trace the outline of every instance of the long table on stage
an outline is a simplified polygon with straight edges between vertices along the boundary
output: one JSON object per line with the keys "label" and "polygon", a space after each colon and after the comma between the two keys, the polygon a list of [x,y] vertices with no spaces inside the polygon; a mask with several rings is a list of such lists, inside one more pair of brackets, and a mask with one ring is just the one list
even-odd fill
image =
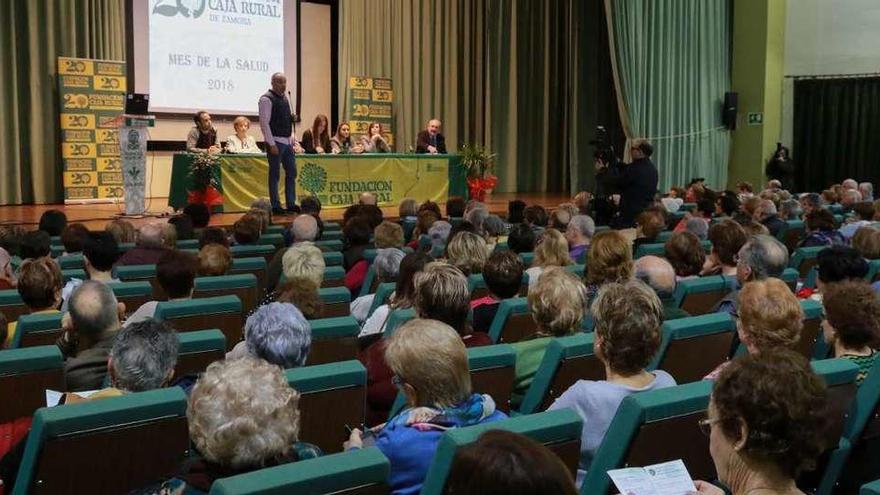
{"label": "long table on stage", "polygon": [[[427,200],[444,203],[449,196],[467,196],[466,171],[461,165],[459,155],[398,154],[363,154],[359,155],[296,155],[297,170],[296,187],[297,199],[312,193],[319,198],[324,208],[343,208],[357,201],[361,192],[372,192],[378,195],[380,207],[395,205],[405,198],[413,198],[420,202]],[[247,211],[255,198],[268,197],[268,162],[264,154],[220,154],[214,175],[224,202],[214,211],[235,212]],[[188,153],[174,154],[168,204],[176,209],[186,206],[193,184],[189,172],[196,155]],[[284,203],[284,174],[282,170],[279,186],[281,202]]]}

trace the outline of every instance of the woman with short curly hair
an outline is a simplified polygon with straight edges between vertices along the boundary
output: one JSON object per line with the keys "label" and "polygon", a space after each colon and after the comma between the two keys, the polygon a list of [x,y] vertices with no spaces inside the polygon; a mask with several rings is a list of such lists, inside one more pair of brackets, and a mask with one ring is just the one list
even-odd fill
{"label": "woman with short curly hair", "polygon": [[825,318],[822,325],[825,340],[833,346],[834,357],[851,360],[860,367],[856,382],[860,385],[874,364],[879,353],[876,348],[880,341],[880,304],[874,291],[867,282],[860,280],[851,280],[826,285],[822,301],[825,311]]}
{"label": "woman with short curly hair", "polygon": [[289,386],[281,368],[260,359],[248,358],[225,360],[212,363],[199,378],[190,395],[187,411],[190,438],[200,456],[186,463],[184,471],[174,478],[165,482],[154,491],[149,490],[145,493],[168,493],[207,494],[215,480],[272,466],[320,456],[322,452],[313,445],[297,442],[299,430],[298,392]]}
{"label": "woman with short curly hair", "polygon": [[595,335],[594,352],[605,367],[606,379],[597,381],[579,380],[566,391],[550,406],[550,410],[570,408],[576,412],[584,419],[581,443],[581,455],[578,470],[578,486],[582,482],[594,456],[599,447],[620,403],[628,396],[637,392],[674,386],[676,382],[672,376],[661,370],[650,372],[645,370],[659,349],[661,340],[660,326],[662,322],[663,306],[655,292],[641,281],[631,280],[621,283],[609,283],[602,287],[590,308],[595,322]]}
{"label": "woman with short curly hair", "polygon": [[665,256],[675,270],[676,280],[694,278],[698,277],[706,260],[706,256],[698,237],[690,232],[686,231],[672,234],[665,244],[664,249]]}
{"label": "woman with short curly hair", "polygon": [[571,265],[573,262],[569,255],[568,243],[565,237],[560,231],[553,228],[548,228],[541,235],[536,244],[534,251],[534,259],[531,267],[527,269],[529,288],[534,286],[545,269],[551,266],[564,266]]}
{"label": "woman with short curly hair", "polygon": [[[733,495],[744,495],[761,492],[775,494],[802,494],[795,481],[801,473],[814,467],[825,447],[821,433],[827,426],[828,416],[826,404],[827,394],[823,380],[814,373],[805,358],[791,351],[784,350],[744,356],[736,359],[720,374],[714,386],[706,418],[699,425],[709,437],[709,449],[719,479]],[[707,495],[723,495],[725,491],[705,481],[694,481],[698,492]]]}
{"label": "woman with short curly hair", "polygon": [[590,300],[594,297],[603,284],[611,282],[623,282],[632,278],[634,269],[632,250],[632,244],[618,231],[611,230],[598,233],[593,238],[587,254],[585,280]]}
{"label": "woman with short curly hair", "polygon": [[585,313],[587,302],[586,288],[576,276],[559,267],[548,267],[528,294],[528,308],[536,324],[535,333],[524,340],[511,344],[516,353],[515,382],[511,400],[511,406],[518,407],[522,400],[535,375],[546,350],[552,338],[570,335],[580,330]]}

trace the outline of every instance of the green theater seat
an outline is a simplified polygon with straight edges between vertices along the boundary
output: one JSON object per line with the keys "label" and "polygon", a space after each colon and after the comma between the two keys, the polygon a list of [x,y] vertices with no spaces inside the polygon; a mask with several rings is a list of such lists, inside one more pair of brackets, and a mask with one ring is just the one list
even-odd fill
{"label": "green theater seat", "polygon": [[790,253],[796,251],[798,243],[803,236],[805,231],[804,226],[804,222],[798,219],[796,220],[787,220],[785,223],[785,227],[779,231],[776,237],[781,242],[787,247]]}
{"label": "green theater seat", "polygon": [[237,275],[231,275],[208,277],[199,277],[194,280],[194,287],[193,298],[202,298],[229,295],[237,296],[241,302],[243,312],[247,314],[256,307],[259,297],[259,291],[258,282],[256,276],[252,274],[239,274]]}
{"label": "green theater seat", "polygon": [[317,445],[326,453],[340,452],[349,435],[345,426],[356,427],[364,423],[365,415],[366,391],[367,377],[366,370],[358,360],[347,361],[290,369],[285,371],[289,385],[301,394],[299,405],[301,422],[299,440]]}
{"label": "green theater seat", "polygon": [[372,315],[375,310],[380,306],[388,302],[392,293],[394,293],[396,286],[396,282],[387,282],[378,285],[371,306],[368,312],[368,317]]}
{"label": "green theater seat", "polygon": [[717,305],[732,288],[735,283],[735,277],[717,275],[678,281],[673,297],[679,307],[688,313],[695,316],[706,314],[712,312],[715,305]]}
{"label": "green theater seat", "polygon": [[267,262],[265,258],[261,257],[244,257],[242,258],[233,258],[231,267],[228,272],[229,275],[234,275],[250,273],[256,276],[259,289],[262,291],[266,288],[266,280]]}
{"label": "green theater seat", "polygon": [[326,266],[341,266],[343,263],[343,256],[341,252],[324,252],[323,255],[324,261]]}
{"label": "green theater seat", "polygon": [[340,251],[344,248],[341,240],[321,240],[315,242],[315,245],[325,252],[329,252]]}
{"label": "green theater seat", "polygon": [[251,245],[238,245],[230,247],[230,252],[233,258],[251,257],[255,257],[259,256],[264,258],[267,263],[270,262],[276,251],[276,247],[271,244],[255,244]]}
{"label": "green theater seat", "polygon": [[[857,391],[843,435],[849,442],[851,446],[851,451],[843,471],[838,480],[840,493],[855,493],[860,486],[873,480],[880,480],[880,465],[877,461],[880,450],[880,365],[876,359],[874,364]],[[880,483],[872,483],[875,492],[880,495]]]}
{"label": "green theater seat", "polygon": [[472,274],[468,276],[468,283],[471,300],[479,299],[488,296],[490,293],[482,274]]}
{"label": "green theater seat", "polygon": [[45,390],[49,389],[59,391],[64,390],[63,358],[57,345],[47,345],[18,349],[0,350],[0,397],[4,397],[4,405],[0,409],[0,424],[9,422],[17,418],[32,416],[35,411],[46,405]]}
{"label": "green theater seat", "polygon": [[574,475],[578,463],[582,423],[580,417],[573,411],[567,409],[519,417],[462,428],[454,428],[446,431],[441,438],[422,487],[421,495],[439,495],[443,493],[455,453],[461,448],[476,441],[483,432],[494,430],[504,430],[522,434],[546,446],[558,456]]}
{"label": "green theater seat", "polygon": [[579,380],[605,380],[605,368],[603,363],[595,356],[593,348],[595,334],[580,333],[572,336],[553,338],[549,344],[532,382],[525,394],[519,410],[519,414],[531,414],[545,410],[561,395]]}
{"label": "green theater seat", "polygon": [[327,287],[319,289],[319,296],[323,303],[323,312],[322,316],[326,318],[334,317],[349,316],[350,312],[351,295],[349,291],[346,287]]}
{"label": "green theater seat", "polygon": [[11,345],[12,348],[19,348],[49,345],[54,345],[56,341],[62,334],[62,313],[51,313],[49,314],[35,314],[23,315],[19,317],[16,332]]}
{"label": "green theater seat", "polygon": [[266,232],[268,233],[263,234],[258,241],[258,244],[263,245],[271,245],[276,249],[284,247],[285,243],[282,233],[270,233]]}
{"label": "green theater seat", "polygon": [[350,316],[317,319],[310,321],[312,341],[307,361],[309,365],[325,364],[356,359],[358,348],[358,337],[360,328],[356,320]]}
{"label": "green theater seat", "polygon": [[324,277],[322,287],[339,287],[344,286],[345,271],[342,266],[327,266],[324,271]]}
{"label": "green theater seat", "polygon": [[792,268],[786,268],[780,276],[779,278],[786,283],[786,285],[790,288],[792,292],[796,292],[797,283],[799,276],[798,271]]}
{"label": "green theater seat", "polygon": [[506,299],[501,301],[488,333],[493,342],[498,343],[513,343],[518,342],[529,336],[533,335],[537,327],[529,311],[526,299],[521,297]]}
{"label": "green theater seat", "polygon": [[82,269],[61,269],[64,284],[75,278],[78,279],[83,280],[87,279],[87,273]]}
{"label": "green theater seat", "polygon": [[388,478],[390,474],[390,463],[378,449],[373,447],[311,459],[296,462],[217,480],[213,484],[208,495],[271,495],[290,494],[313,495],[361,495],[389,493]]}
{"label": "green theater seat", "polygon": [[65,255],[59,256],[56,260],[62,270],[69,269],[84,269],[84,256],[81,254],[76,254],[74,255]]}
{"label": "green theater seat", "polygon": [[17,289],[7,289],[5,290],[0,290],[0,310],[5,316],[8,322],[17,321],[21,315],[25,315],[29,313],[29,308],[25,305],[18,292]]}
{"label": "green theater seat", "polygon": [[226,339],[227,349],[230,349],[242,339],[243,317],[241,300],[236,296],[230,295],[178,301],[163,301],[158,304],[155,313],[155,318],[160,321],[166,321],[179,332],[184,332],[216,328],[222,331]]}
{"label": "green theater seat", "polygon": [[640,244],[636,249],[633,257],[636,259],[650,255],[663,257],[665,253],[665,243],[652,243],[650,244]]}
{"label": "green theater seat", "polygon": [[736,326],[734,321],[728,313],[713,313],[704,315],[667,321],[662,324],[662,339],[660,349],[648,369],[661,369],[673,376],[678,384],[685,384],[701,380],[712,371],[727,360],[734,342]]}
{"label": "green theater seat", "polygon": [[212,362],[224,359],[226,352],[226,338],[220,330],[213,329],[200,331],[182,332],[177,334],[179,342],[177,363],[175,369],[175,377],[180,377],[191,374],[198,374],[204,371]]}
{"label": "green theater seat", "polygon": [[789,260],[789,267],[798,270],[799,276],[801,278],[806,278],[810,270],[816,263],[816,259],[819,252],[827,248],[827,246],[817,246],[815,247],[806,247],[796,249]]}
{"label": "green theater seat", "polygon": [[526,252],[522,253],[519,253],[519,256],[522,261],[526,267],[530,267],[532,265],[534,258],[534,253],[532,252]]}
{"label": "green theater seat", "polygon": [[385,338],[389,338],[398,327],[410,320],[416,318],[416,314],[414,308],[408,308],[404,309],[396,309],[391,311],[388,317],[383,334]]}
{"label": "green theater seat", "polygon": [[74,494],[91,493],[126,493],[177,474],[189,448],[189,439],[186,416],[187,398],[181,388],[174,387],[93,401],[41,409],[36,412],[24,452],[13,494],[22,495],[33,493]]}
{"label": "green theater seat", "polygon": [[875,481],[862,486],[860,492],[859,490],[859,495],[880,495],[880,478]]}
{"label": "green theater seat", "polygon": [[186,239],[184,240],[176,240],[176,249],[194,249],[199,250],[199,239]]}

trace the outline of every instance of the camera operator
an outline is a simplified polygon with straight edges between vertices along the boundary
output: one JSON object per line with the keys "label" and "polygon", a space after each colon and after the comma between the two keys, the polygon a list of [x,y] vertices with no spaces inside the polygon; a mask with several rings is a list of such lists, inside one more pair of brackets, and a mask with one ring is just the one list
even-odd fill
{"label": "camera operator", "polygon": [[653,147],[646,139],[634,140],[631,147],[632,162],[628,164],[621,162],[610,164],[598,156],[595,164],[597,181],[603,184],[607,189],[620,191],[620,201],[618,214],[611,222],[611,227],[620,229],[633,227],[638,214],[652,204],[657,191],[658,177],[657,168],[650,159],[653,152]]}

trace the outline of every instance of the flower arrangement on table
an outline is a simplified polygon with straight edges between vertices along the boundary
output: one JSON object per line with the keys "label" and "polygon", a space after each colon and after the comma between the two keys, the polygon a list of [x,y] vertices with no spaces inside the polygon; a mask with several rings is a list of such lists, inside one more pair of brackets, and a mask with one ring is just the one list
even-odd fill
{"label": "flower arrangement on table", "polygon": [[191,180],[191,188],[188,192],[188,202],[191,204],[195,203],[204,204],[210,208],[219,205],[223,204],[223,197],[218,189],[219,185],[216,178],[215,172],[219,167],[219,155],[205,152],[193,153],[194,158],[188,174]]}
{"label": "flower arrangement on table", "polygon": [[462,147],[460,152],[461,160],[461,165],[467,169],[467,181],[470,198],[479,201],[485,201],[487,197],[497,185],[498,181],[497,176],[493,172],[497,154],[493,153],[489,153],[486,149],[479,145],[471,145],[467,144]]}

